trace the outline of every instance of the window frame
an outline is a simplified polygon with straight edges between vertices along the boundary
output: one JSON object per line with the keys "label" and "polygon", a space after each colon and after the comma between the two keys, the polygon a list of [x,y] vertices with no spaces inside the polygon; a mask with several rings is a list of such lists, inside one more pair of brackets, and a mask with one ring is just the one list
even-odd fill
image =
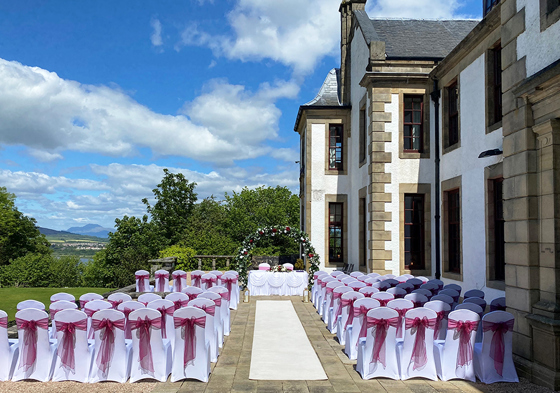
{"label": "window frame", "polygon": [[[503,220],[503,163],[497,163],[484,168],[484,176],[486,188],[485,193],[486,235],[486,286],[490,288],[501,290],[505,290],[505,220]],[[496,200],[496,181],[502,181],[502,213],[500,218],[496,216],[497,211]],[[503,263],[501,267],[504,278],[496,275],[497,265],[496,254],[499,247],[501,247],[503,258]],[[500,234],[496,231],[502,231],[501,235],[503,243],[498,244]],[[501,228],[496,228],[498,223]]]}
{"label": "window frame", "polygon": [[[404,266],[406,270],[414,271],[422,271],[426,270],[425,257],[425,240],[426,236],[425,231],[425,194],[418,194],[406,193],[404,196],[404,230],[403,234],[404,242]],[[411,254],[413,250],[407,250],[407,239],[413,239],[413,234],[415,231],[411,228],[410,236],[406,235],[407,231],[407,227],[417,227],[420,234],[420,250],[415,250],[418,255],[419,255],[420,261],[419,267],[411,268],[409,263],[407,266],[407,254]],[[412,222],[407,222],[407,211],[412,211]],[[412,198],[412,209],[407,209],[407,199]],[[418,201],[421,201],[420,206],[416,214],[414,212]],[[417,214],[420,218],[419,222],[414,222],[414,218]],[[411,240],[410,242],[411,248],[415,242]]]}
{"label": "window frame", "polygon": [[[442,245],[442,277],[459,281],[463,281],[463,254],[462,249],[463,245],[462,238],[463,231],[462,224],[463,220],[462,207],[462,179],[460,175],[456,177],[446,180],[441,183],[442,202]],[[452,239],[449,226],[450,222],[450,195],[456,194],[458,198],[458,220],[454,222],[459,233]],[[452,240],[457,241],[456,246],[456,261],[458,265],[450,267],[450,255],[452,251],[451,245]]]}
{"label": "window frame", "polygon": [[[330,202],[328,206],[329,212],[328,211],[329,221],[328,225],[329,229],[329,255],[329,262],[344,262],[344,221],[343,223],[344,215],[344,207],[342,202]],[[340,248],[339,253],[338,252],[339,257],[334,258],[331,250]],[[335,247],[337,246],[331,244],[333,239],[340,239],[340,247]],[[340,235],[333,237],[332,228],[338,228]],[[333,221],[331,217],[335,217],[339,214],[339,219]],[[333,208],[339,211],[332,212]]]}
{"label": "window frame", "polygon": [[[443,155],[461,147],[461,128],[460,93],[460,84],[459,77],[455,77],[443,90],[442,101],[442,149]],[[456,112],[450,112],[450,98],[452,89],[456,89]],[[450,141],[451,125],[451,120],[455,117],[457,122],[456,135],[456,141]],[[455,142],[452,145],[451,142]]]}
{"label": "window frame", "polygon": [[[324,252],[325,267],[330,267],[337,268],[343,266],[344,263],[348,262],[348,194],[325,194],[325,213],[324,217],[325,221],[324,228],[325,228],[324,237],[325,241]],[[331,260],[330,255],[330,203],[338,203],[342,205],[342,260]]]}
{"label": "window frame", "polygon": [[499,41],[486,51],[486,121],[487,125],[486,134],[490,133],[502,127],[502,108],[503,104],[502,99],[502,81],[503,75],[501,67],[501,59],[502,51],[501,42]]}
{"label": "window frame", "polygon": [[358,194],[359,218],[358,222],[359,228],[358,232],[359,234],[359,263],[358,263],[360,270],[367,271],[368,259],[367,261],[368,245],[368,227],[367,190],[367,186],[359,190]]}
{"label": "window frame", "polygon": [[366,164],[368,156],[367,146],[368,136],[368,129],[367,102],[367,93],[360,102],[359,119],[359,155],[358,159],[359,163],[359,168]]}
{"label": "window frame", "polygon": [[557,0],[540,0],[540,28],[541,32],[545,30],[549,27],[557,22],[560,18],[560,2]]}
{"label": "window frame", "polygon": [[[328,139],[329,143],[328,148],[327,162],[327,166],[328,170],[333,171],[342,171],[345,169],[344,160],[344,128],[343,124],[328,124]],[[331,153],[333,150],[335,153],[335,167],[331,166]],[[334,146],[333,143],[332,129],[339,129],[338,135],[334,136],[335,140]],[[340,159],[337,159],[338,155],[338,152],[340,152]]]}
{"label": "window frame", "polygon": [[459,100],[458,85],[456,81],[455,83],[448,87],[448,111],[447,115],[448,121],[448,137],[447,146],[449,147],[454,145],[459,142]]}
{"label": "window frame", "polygon": [[483,17],[487,15],[495,6],[499,4],[501,0],[482,0],[483,2]]}
{"label": "window frame", "polygon": [[[430,158],[430,100],[429,95],[425,89],[406,88],[408,89],[398,89],[399,97],[399,113],[398,117],[399,131],[399,159],[417,159]],[[404,138],[404,131],[405,127],[404,123],[405,111],[405,96],[423,96],[422,111],[422,132],[421,151],[405,150]]]}

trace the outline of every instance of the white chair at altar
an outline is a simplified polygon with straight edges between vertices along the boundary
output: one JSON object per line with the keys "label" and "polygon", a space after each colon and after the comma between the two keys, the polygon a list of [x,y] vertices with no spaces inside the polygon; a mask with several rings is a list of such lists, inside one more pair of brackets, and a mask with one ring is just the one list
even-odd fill
{"label": "white chair at altar", "polygon": [[445,340],[447,329],[448,319],[448,315],[451,310],[451,306],[447,303],[436,299],[437,300],[432,300],[424,304],[424,307],[432,310],[436,312],[438,321],[434,330],[434,340]]}
{"label": "white chair at altar", "polygon": [[[136,310],[146,308],[144,304],[137,301],[127,301],[118,305],[117,310],[123,313],[125,320],[124,338],[131,341],[131,325],[129,321],[129,317],[130,313]],[[112,314],[106,314],[109,315],[114,315]],[[127,345],[129,344],[127,341]]]}
{"label": "white chair at altar", "polygon": [[223,283],[221,283],[221,278],[223,274],[224,273],[218,270],[213,270],[208,273],[214,274],[217,278],[217,280],[216,285],[219,286]]}
{"label": "white chair at altar", "polygon": [[185,271],[181,270],[176,270],[172,272],[173,288],[173,292],[182,292],[182,289],[187,287],[187,274]]}
{"label": "white chair at altar", "polygon": [[92,317],[95,312],[102,310],[108,309],[112,309],[112,306],[110,302],[103,300],[92,300],[86,304],[82,310],[85,312],[88,317],[88,339],[94,339],[94,332],[92,328]]}
{"label": "white chair at altar", "polygon": [[218,336],[218,342],[219,348],[222,348],[224,340],[224,323],[222,315],[222,297],[218,294],[210,291],[206,291],[199,295],[197,299],[208,299],[214,302],[215,306],[214,323]]}
{"label": "white chair at altar", "polygon": [[188,287],[183,289],[183,293],[187,295],[189,298],[189,300],[193,300],[197,298],[200,294],[204,292],[201,288],[192,286]]}
{"label": "white chair at altar", "polygon": [[398,299],[390,300],[386,306],[396,311],[399,315],[399,322],[397,328],[396,334],[396,338],[398,341],[402,341],[404,334],[405,316],[408,311],[414,309],[414,304],[409,300],[400,298]]}
{"label": "white chair at altar", "polygon": [[445,342],[441,343],[436,342],[434,346],[434,353],[437,373],[439,378],[444,381],[452,379],[463,379],[475,382],[473,355],[476,332],[480,318],[475,312],[468,310],[454,310],[448,316],[448,327]]}
{"label": "white chair at altar", "polygon": [[57,350],[52,378],[53,381],[69,381],[88,382],[89,373],[93,351],[93,348],[89,346],[87,335],[87,315],[82,311],[71,309],[62,310],[56,314],[54,322],[57,331],[56,336],[58,345]]}
{"label": "white chair at altar", "polygon": [[258,266],[258,270],[267,271],[269,271],[271,267],[270,264],[266,263],[260,263]]}
{"label": "white chair at altar", "polygon": [[174,344],[175,340],[174,336],[175,332],[175,329],[173,325],[173,316],[175,309],[174,303],[172,301],[164,299],[160,299],[149,302],[146,306],[146,308],[156,310],[160,312],[161,316],[161,325],[160,330],[164,343],[168,341],[171,346],[171,350],[175,349],[174,348]]}
{"label": "white chair at altar", "polygon": [[[238,277],[231,273],[226,273],[222,275],[222,286],[228,291],[229,295],[229,305],[230,309],[236,310],[239,302],[239,290]],[[228,314],[229,316],[229,311]]]}
{"label": "white chair at altar", "polygon": [[380,307],[368,311],[366,318],[366,340],[359,342],[356,369],[364,379],[369,379],[379,377],[384,377],[398,380],[400,377],[396,348],[396,330],[399,318],[397,311],[386,307]]}
{"label": "white chair at altar", "polygon": [[202,285],[201,280],[202,275],[206,274],[202,271],[200,270],[196,270],[191,272],[191,286],[201,288]]}
{"label": "white chair at altar", "polygon": [[[365,298],[364,294],[354,291],[348,291],[343,293],[340,299],[338,315],[336,319],[336,333],[338,341],[341,345],[345,345],[346,335],[346,329],[352,325],[354,317],[354,305],[355,301]],[[338,290],[342,288],[337,288],[334,290]]]}
{"label": "white chair at altar", "polygon": [[216,307],[214,302],[212,300],[204,298],[196,298],[198,299],[191,300],[188,307],[194,307],[205,311],[206,315],[206,322],[205,333],[206,341],[210,346],[210,358],[211,362],[217,362],[218,354],[219,356],[218,333],[214,323],[215,319],[215,311]]}
{"label": "white chair at altar", "polygon": [[60,293],[53,294],[50,298],[50,300],[51,304],[58,301],[64,300],[66,301],[75,302],[75,296],[71,294],[63,292],[58,292]]}
{"label": "white chair at altar", "polygon": [[47,328],[49,319],[48,315],[45,311],[34,308],[25,308],[15,314],[18,331],[19,352],[17,361],[12,377],[12,381],[17,381],[29,379],[45,382],[51,378],[52,364],[53,360],[56,355],[56,343],[51,344],[49,340]]}
{"label": "white chair at altar", "polygon": [[400,378],[403,380],[419,377],[437,381],[437,375],[434,357],[433,344],[434,328],[438,322],[436,311],[423,307],[409,310],[406,314],[404,320],[404,339],[402,343],[397,346],[397,354],[399,359],[400,369]]}
{"label": "white chair at altar", "polygon": [[484,383],[489,384],[497,382],[519,382],[512,356],[512,332],[514,324],[514,316],[510,313],[503,311],[495,311],[485,315],[482,319],[483,338],[482,343],[476,343],[474,349],[474,365],[476,376]]}
{"label": "white chair at altar", "polygon": [[190,299],[189,298],[186,294],[179,292],[173,292],[167,295],[166,295],[165,299],[168,300],[172,301],[174,303],[175,311],[185,307],[187,307],[188,303]]}
{"label": "white chair at altar", "polygon": [[155,285],[155,292],[170,292],[169,279],[169,272],[165,270],[162,269],[158,270],[154,273]]}
{"label": "white chair at altar", "polygon": [[167,340],[164,344],[161,332],[161,315],[159,311],[146,308],[133,311],[128,317],[131,323],[132,341],[132,354],[130,374],[130,383],[145,379],[155,379],[161,382],[166,381],[171,372],[172,355],[171,346]]}
{"label": "white chair at altar", "polygon": [[30,308],[33,308],[45,311],[45,305],[41,302],[34,300],[26,300],[19,302],[16,306],[16,310],[19,311]]}
{"label": "white chair at altar", "polygon": [[51,304],[49,308],[49,316],[52,322],[50,330],[50,335],[48,336],[52,339],[56,338],[56,325],[54,321],[56,315],[59,311],[67,309],[76,310],[77,306],[75,302],[65,301],[66,300],[61,300]]}
{"label": "white chair at altar", "polygon": [[206,290],[212,287],[217,285],[217,280],[218,282],[217,276],[211,273],[206,273],[208,274],[203,274],[201,278],[201,288],[202,290]]}
{"label": "white chair at altar", "polygon": [[14,362],[16,361],[17,357],[14,356],[18,347],[17,341],[13,340],[11,342],[8,338],[7,330],[8,322],[8,316],[6,312],[0,309],[0,381],[6,381],[10,379],[13,370]]}
{"label": "white chair at altar", "polygon": [[206,321],[207,317],[205,311],[192,307],[187,307],[176,311],[174,314],[174,325],[176,330],[175,337],[175,349],[173,353],[173,361],[171,377],[171,382],[175,382],[186,378],[195,379],[204,382],[208,382],[208,377],[210,373],[210,345],[206,340]]}
{"label": "white chair at altar", "polygon": [[294,265],[290,263],[284,263],[282,266],[286,269],[290,271],[293,271],[294,269]]}
{"label": "white chair at altar", "polygon": [[162,298],[159,294],[151,293],[145,293],[143,294],[139,295],[137,301],[144,304],[146,307],[148,303],[152,301],[162,299]]}
{"label": "white chair at altar", "polygon": [[153,287],[149,284],[150,275],[148,271],[144,270],[139,270],[135,272],[136,286],[136,292],[152,292]]}
{"label": "white chair at altar", "polygon": [[333,294],[334,288],[343,286],[345,285],[339,282],[334,281],[327,283],[325,290],[325,296],[323,301],[321,317],[324,322],[328,324],[328,316],[330,311],[333,307],[334,303],[334,298]]}
{"label": "white chair at altar", "polygon": [[107,302],[108,300],[112,305],[112,309],[117,309],[120,304],[127,301],[131,301],[132,297],[128,294],[120,292],[110,294],[107,298]]}
{"label": "white chair at altar", "polygon": [[223,329],[223,334],[228,337],[230,333],[230,307],[229,303],[230,295],[229,291],[223,287],[213,287],[208,290],[209,292],[213,292],[221,296],[220,313]]}
{"label": "white chair at altar", "polygon": [[333,289],[332,298],[333,296],[333,307],[329,309],[329,311],[326,322],[328,330],[333,334],[336,334],[337,330],[337,320],[342,311],[342,305],[341,298],[344,293],[350,292],[354,292],[352,288],[344,286],[340,286]]}
{"label": "white chair at altar", "polygon": [[105,298],[101,295],[96,293],[88,293],[81,295],[79,299],[80,309],[83,309],[85,306],[89,301],[98,300],[102,300]]}
{"label": "white chair at altar", "polygon": [[[111,381],[123,383],[128,380],[130,372],[132,343],[126,344],[125,339],[125,314],[117,310],[111,309],[97,311],[92,317],[92,323],[95,341],[91,368],[89,376],[89,382],[92,383],[104,381]],[[126,302],[119,305],[118,308],[122,308],[127,307],[127,304],[132,302]],[[134,301],[143,309],[144,306]]]}

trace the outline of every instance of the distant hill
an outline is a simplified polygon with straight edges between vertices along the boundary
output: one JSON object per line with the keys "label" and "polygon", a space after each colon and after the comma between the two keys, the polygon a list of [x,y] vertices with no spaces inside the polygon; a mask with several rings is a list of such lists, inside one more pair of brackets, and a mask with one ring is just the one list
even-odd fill
{"label": "distant hill", "polygon": [[69,243],[78,242],[76,243],[84,242],[103,243],[103,244],[108,242],[109,239],[95,236],[81,235],[64,231],[59,231],[47,228],[38,227],[40,233],[44,234],[47,238],[51,244],[60,243]]}
{"label": "distant hill", "polygon": [[115,230],[111,228],[105,228],[97,224],[88,224],[82,227],[72,227],[66,230],[68,232],[81,235],[90,236],[94,236],[104,238],[108,238],[109,232],[113,232]]}
{"label": "distant hill", "polygon": [[47,236],[52,235],[56,236],[57,235],[71,235],[71,232],[53,230],[48,228],[38,227],[39,230],[41,234],[43,234]]}

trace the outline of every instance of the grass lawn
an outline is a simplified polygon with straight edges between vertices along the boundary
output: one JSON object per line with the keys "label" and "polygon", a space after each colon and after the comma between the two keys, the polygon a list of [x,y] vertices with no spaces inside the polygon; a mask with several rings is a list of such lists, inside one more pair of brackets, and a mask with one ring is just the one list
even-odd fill
{"label": "grass lawn", "polygon": [[78,299],[82,294],[92,292],[102,294],[114,290],[109,288],[37,288],[21,288],[12,287],[8,288],[0,288],[0,309],[6,311],[8,314],[8,318],[10,321],[15,319],[16,306],[20,301],[32,299],[40,301],[45,304],[46,308],[48,309],[50,302],[50,296],[59,292],[64,292],[72,294]]}

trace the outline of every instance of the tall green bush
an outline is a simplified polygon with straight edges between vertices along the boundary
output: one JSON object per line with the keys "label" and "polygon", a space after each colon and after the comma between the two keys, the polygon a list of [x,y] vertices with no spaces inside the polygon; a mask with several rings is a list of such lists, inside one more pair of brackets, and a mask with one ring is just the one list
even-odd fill
{"label": "tall green bush", "polygon": [[50,255],[38,254],[28,254],[10,262],[10,264],[2,267],[0,277],[1,282],[3,286],[30,287],[48,287],[54,280],[53,273],[50,267],[53,259]]}
{"label": "tall green bush", "polygon": [[171,257],[177,257],[177,263],[175,268],[178,270],[190,271],[198,269],[197,261],[194,257],[196,254],[193,249],[188,247],[184,247],[180,245],[175,245],[160,251],[160,258]]}

